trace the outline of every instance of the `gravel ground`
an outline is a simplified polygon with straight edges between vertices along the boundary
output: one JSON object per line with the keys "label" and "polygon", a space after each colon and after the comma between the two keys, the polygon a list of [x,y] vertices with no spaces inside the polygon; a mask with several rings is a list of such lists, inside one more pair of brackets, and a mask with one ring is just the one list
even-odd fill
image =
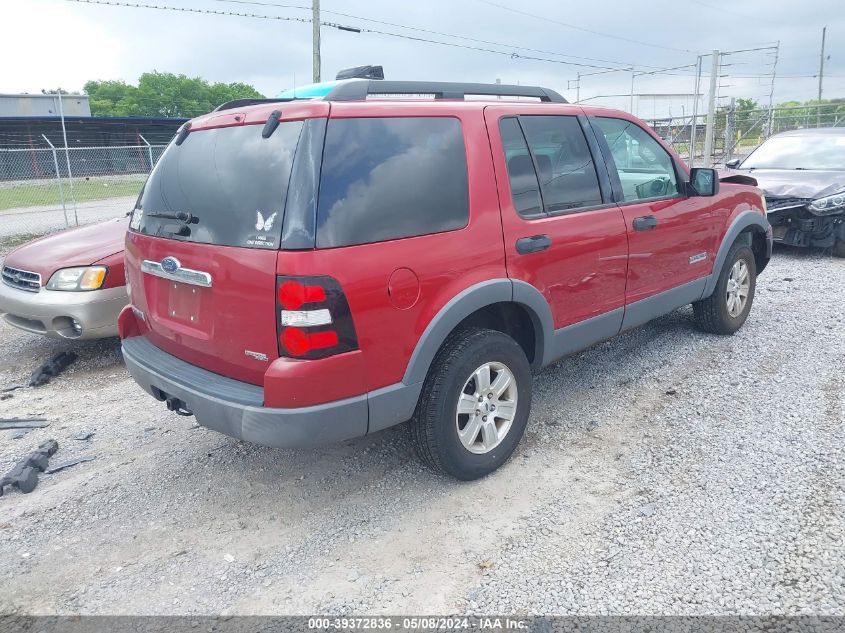
{"label": "gravel ground", "polygon": [[[51,614],[517,613],[522,614],[845,614],[845,415],[845,262],[820,254],[780,249],[759,282],[755,307],[744,329],[727,339],[695,331],[688,307],[560,363],[535,378],[535,405],[523,443],[509,463],[488,479],[462,484],[429,473],[414,458],[404,426],[319,451],[284,451],[248,445],[195,426],[192,419],[171,414],[129,381],[114,340],[73,346],[0,327],[0,386],[21,382],[49,354],[73,347],[81,360],[46,387],[18,390],[0,404],[0,417],[43,415],[53,424],[14,440],[10,431],[0,431],[0,470],[42,441],[53,436],[61,444],[53,463],[88,454],[96,459],[45,477],[33,494],[9,493],[0,499],[0,612]],[[81,432],[95,433],[88,441],[72,439]]]}

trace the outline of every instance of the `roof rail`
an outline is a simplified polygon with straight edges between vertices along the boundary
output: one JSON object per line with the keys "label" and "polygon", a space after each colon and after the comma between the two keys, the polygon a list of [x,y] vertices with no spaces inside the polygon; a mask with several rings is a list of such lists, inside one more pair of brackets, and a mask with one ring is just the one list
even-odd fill
{"label": "roof rail", "polygon": [[432,94],[437,99],[464,99],[466,95],[521,97],[533,97],[545,102],[568,103],[559,93],[546,88],[530,86],[495,84],[447,82],[368,80],[349,80],[333,88],[324,98],[331,101],[348,101],[365,100],[368,95],[401,95]]}
{"label": "roof rail", "polygon": [[280,102],[291,101],[294,99],[282,98],[245,98],[243,99],[238,99],[226,102],[220,105],[212,111],[215,112],[253,105],[268,103],[275,103]]}

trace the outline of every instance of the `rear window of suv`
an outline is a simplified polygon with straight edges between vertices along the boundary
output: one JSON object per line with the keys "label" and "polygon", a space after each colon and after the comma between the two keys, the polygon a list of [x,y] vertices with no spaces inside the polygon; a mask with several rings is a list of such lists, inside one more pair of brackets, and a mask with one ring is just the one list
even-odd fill
{"label": "rear window of suv", "polygon": [[[181,145],[170,144],[160,159],[145,185],[133,215],[131,228],[145,234],[191,242],[255,248],[278,249],[292,165],[303,121],[281,122],[270,138],[262,138],[262,125],[246,125],[196,131],[189,134]],[[175,214],[182,214],[182,220],[174,219]]]}
{"label": "rear window of suv", "polygon": [[368,243],[453,230],[466,226],[468,221],[468,187],[466,153],[460,122],[451,117],[403,117],[399,118],[360,118],[332,119],[328,122],[320,181],[316,239],[317,246],[323,248]]}

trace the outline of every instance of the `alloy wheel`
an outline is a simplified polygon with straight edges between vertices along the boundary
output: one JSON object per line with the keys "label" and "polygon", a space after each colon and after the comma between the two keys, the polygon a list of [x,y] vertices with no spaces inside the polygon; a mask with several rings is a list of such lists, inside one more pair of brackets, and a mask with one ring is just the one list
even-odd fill
{"label": "alloy wheel", "polygon": [[498,362],[488,362],[477,368],[466,381],[457,401],[456,422],[458,435],[463,446],[469,451],[476,454],[485,454],[497,447],[503,440],[512,426],[517,410],[518,389],[514,375],[506,365]]}
{"label": "alloy wheel", "polygon": [[732,318],[738,317],[744,310],[748,299],[750,288],[750,278],[748,265],[742,258],[733,263],[727,283],[726,296],[727,309],[729,314]]}

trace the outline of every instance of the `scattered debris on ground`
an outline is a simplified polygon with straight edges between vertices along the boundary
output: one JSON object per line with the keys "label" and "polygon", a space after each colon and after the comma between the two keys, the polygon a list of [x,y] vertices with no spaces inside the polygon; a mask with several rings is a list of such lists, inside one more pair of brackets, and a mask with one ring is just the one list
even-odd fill
{"label": "scattered debris on ground", "polygon": [[41,386],[49,382],[52,378],[57,376],[69,366],[77,360],[77,353],[65,351],[58,354],[46,362],[33,373],[28,386],[35,387]]}
{"label": "scattered debris on ground", "polygon": [[49,459],[58,449],[58,443],[54,440],[48,440],[40,445],[36,450],[15,465],[0,481],[0,496],[2,496],[6,486],[16,487],[23,493],[31,493],[38,484],[38,473],[47,471]]}
{"label": "scattered debris on ground", "polygon": [[88,456],[84,456],[79,458],[78,458],[64,462],[52,467],[48,468],[44,471],[47,474],[52,474],[66,469],[76,465],[94,460],[94,457]]}
{"label": "scattered debris on ground", "polygon": [[44,428],[49,426],[50,422],[44,418],[5,418],[0,420],[0,430],[19,429],[25,429]]}

